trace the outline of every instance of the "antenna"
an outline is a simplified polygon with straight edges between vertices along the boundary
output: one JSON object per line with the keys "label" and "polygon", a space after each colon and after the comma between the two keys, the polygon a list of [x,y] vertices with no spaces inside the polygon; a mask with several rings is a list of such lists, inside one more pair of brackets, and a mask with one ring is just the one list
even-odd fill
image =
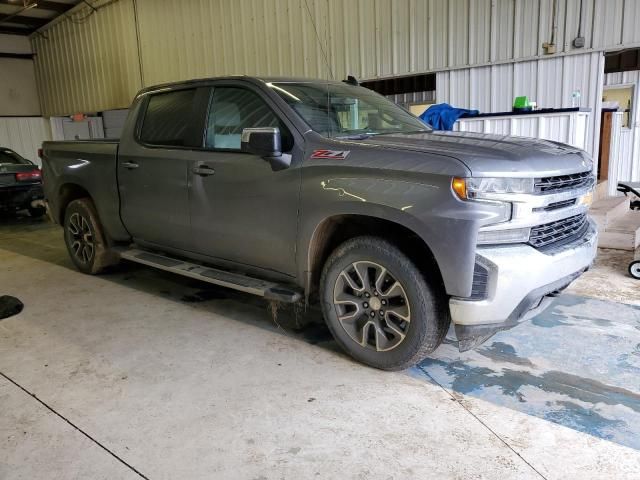
{"label": "antenna", "polygon": [[359,86],[359,83],[355,76],[351,75],[348,75],[346,80],[343,80],[343,84],[344,83],[355,86]]}
{"label": "antenna", "polygon": [[307,12],[310,18],[315,34],[317,41],[322,53],[328,71],[332,80],[335,80],[335,78],[332,70],[326,53],[320,38],[317,28],[315,20],[311,12],[308,4],[308,0],[305,0],[305,4]]}

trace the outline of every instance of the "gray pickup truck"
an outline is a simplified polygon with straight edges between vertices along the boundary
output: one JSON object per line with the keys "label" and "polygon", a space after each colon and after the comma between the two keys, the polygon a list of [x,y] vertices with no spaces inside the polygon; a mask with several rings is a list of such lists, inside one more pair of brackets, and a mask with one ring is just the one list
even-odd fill
{"label": "gray pickup truck", "polygon": [[594,185],[592,161],[585,152],[563,144],[526,138],[435,131],[385,98],[365,88],[341,82],[302,79],[227,77],[167,84],[144,89],[134,99],[120,141],[44,142],[43,165],[45,193],[52,219],[64,226],[64,237],[72,260],[82,272],[95,274],[121,258],[282,302],[319,302],[327,324],[338,343],[354,358],[374,367],[391,370],[413,365],[438,348],[453,321],[461,350],[475,347],[498,331],[510,328],[546,307],[550,298],[591,266],[596,254],[597,231],[587,213]]}

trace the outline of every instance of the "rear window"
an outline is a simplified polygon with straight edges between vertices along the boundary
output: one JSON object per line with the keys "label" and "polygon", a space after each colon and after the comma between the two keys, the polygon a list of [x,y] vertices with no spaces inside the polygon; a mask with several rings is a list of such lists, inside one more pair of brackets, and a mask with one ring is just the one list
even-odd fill
{"label": "rear window", "polygon": [[196,89],[186,89],[152,95],[148,102],[139,139],[145,143],[156,145],[171,146],[185,146],[187,133],[192,115],[192,107]]}
{"label": "rear window", "polygon": [[30,162],[26,160],[16,153],[12,151],[6,150],[0,150],[0,164],[30,164]]}

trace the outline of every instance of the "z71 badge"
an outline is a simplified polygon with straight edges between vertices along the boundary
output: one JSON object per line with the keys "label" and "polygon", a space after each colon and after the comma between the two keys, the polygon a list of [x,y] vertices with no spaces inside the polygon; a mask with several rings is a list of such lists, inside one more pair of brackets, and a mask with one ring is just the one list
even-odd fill
{"label": "z71 badge", "polygon": [[346,151],[326,150],[323,149],[319,150],[314,150],[309,159],[327,159],[340,160],[344,159],[349,155],[350,151]]}

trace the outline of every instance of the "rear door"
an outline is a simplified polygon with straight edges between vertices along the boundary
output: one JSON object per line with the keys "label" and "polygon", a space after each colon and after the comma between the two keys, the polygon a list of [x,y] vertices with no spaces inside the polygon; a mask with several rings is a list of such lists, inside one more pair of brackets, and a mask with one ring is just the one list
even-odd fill
{"label": "rear door", "polygon": [[201,147],[207,101],[209,89],[192,87],[152,92],[141,102],[134,132],[125,132],[119,148],[117,169],[121,206],[121,217],[126,228],[136,241],[182,250],[191,250],[193,246],[189,211],[188,170],[191,162],[197,158]]}

